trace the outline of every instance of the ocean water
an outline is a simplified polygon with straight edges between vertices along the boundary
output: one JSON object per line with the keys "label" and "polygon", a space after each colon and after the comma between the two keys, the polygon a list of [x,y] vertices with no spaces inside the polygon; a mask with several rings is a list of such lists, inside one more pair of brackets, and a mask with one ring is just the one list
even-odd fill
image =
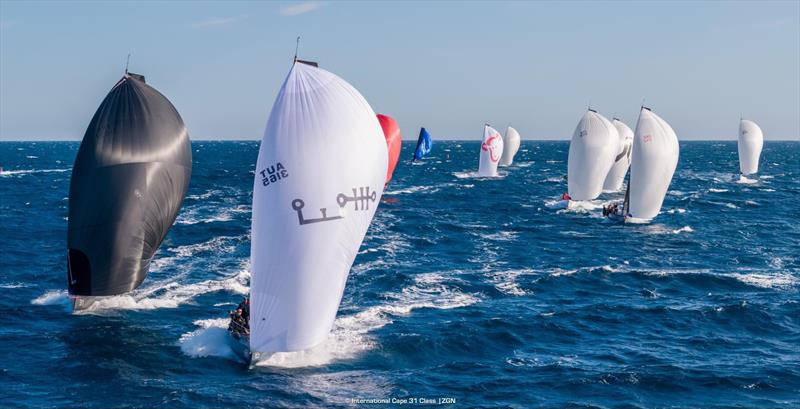
{"label": "ocean water", "polygon": [[[157,253],[150,275],[134,293],[109,299],[88,314],[71,315],[66,293],[65,250],[69,177],[78,143],[0,143],[0,283],[0,407],[164,407],[195,408],[236,407],[800,407],[800,142],[765,142],[759,179],[737,184],[736,142],[682,142],[680,162],[660,216],[650,225],[622,225],[603,220],[599,210],[558,211],[547,206],[564,192],[568,142],[524,142],[513,167],[502,168],[500,178],[476,179],[479,142],[436,142],[430,158],[411,166],[412,143],[404,143],[402,157],[352,269],[335,326],[326,343],[308,352],[275,356],[267,365],[251,369],[235,360],[224,328],[227,313],[247,292],[251,193],[258,142],[194,142],[194,171],[188,196],[176,223]],[[620,199],[621,192],[601,195],[602,200]]]}

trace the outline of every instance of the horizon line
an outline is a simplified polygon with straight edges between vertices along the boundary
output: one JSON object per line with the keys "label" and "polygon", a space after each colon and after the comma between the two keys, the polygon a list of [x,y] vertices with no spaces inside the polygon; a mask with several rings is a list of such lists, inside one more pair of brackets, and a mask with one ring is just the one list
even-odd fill
{"label": "horizon line", "polygon": [[[81,142],[83,139],[20,139],[4,140],[0,139],[0,143],[38,142],[62,142],[66,143],[77,142]],[[190,142],[260,142],[262,139],[202,139],[204,138],[194,139],[190,138]],[[735,142],[739,139],[679,139],[679,142]],[[522,138],[521,141],[538,142],[568,142],[572,139],[528,139]],[[442,138],[435,141],[460,142],[481,142],[481,139],[454,139]],[[763,142],[800,142],[800,137],[793,139],[781,139],[765,138]],[[402,142],[416,142],[416,139],[402,139]]]}

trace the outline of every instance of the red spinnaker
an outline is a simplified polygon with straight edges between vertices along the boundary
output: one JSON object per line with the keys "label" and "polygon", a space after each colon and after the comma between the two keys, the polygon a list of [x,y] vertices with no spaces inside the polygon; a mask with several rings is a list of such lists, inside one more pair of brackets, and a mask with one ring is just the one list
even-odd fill
{"label": "red spinnaker", "polygon": [[386,183],[388,184],[392,177],[393,172],[399,159],[402,143],[402,139],[399,126],[393,118],[382,114],[376,114],[379,121],[386,139],[388,154],[388,166],[386,178]]}

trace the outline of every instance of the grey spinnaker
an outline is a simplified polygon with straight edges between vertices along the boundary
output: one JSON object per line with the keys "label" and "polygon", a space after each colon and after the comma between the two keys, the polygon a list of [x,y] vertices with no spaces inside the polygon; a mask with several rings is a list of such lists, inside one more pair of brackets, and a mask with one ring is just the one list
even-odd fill
{"label": "grey spinnaker", "polygon": [[68,285],[70,294],[80,296],[106,296],[126,293],[138,287],[147,275],[151,260],[176,218],[188,188],[192,167],[190,140],[182,118],[167,98],[146,83],[142,75],[126,73],[105,98],[94,115],[84,136],[74,164],[70,185],[68,231]]}

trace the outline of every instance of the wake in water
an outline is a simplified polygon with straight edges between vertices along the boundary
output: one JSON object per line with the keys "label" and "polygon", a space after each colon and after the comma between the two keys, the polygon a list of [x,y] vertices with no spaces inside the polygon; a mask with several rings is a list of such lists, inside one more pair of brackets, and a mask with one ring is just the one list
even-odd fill
{"label": "wake in water", "polygon": [[756,184],[760,181],[757,179],[751,179],[743,175],[740,175],[738,179],[735,180],[735,183],[742,184],[748,184],[748,185],[752,184]]}
{"label": "wake in water", "polygon": [[[392,323],[394,317],[410,315],[414,310],[424,308],[449,309],[467,306],[480,301],[476,295],[463,293],[445,284],[445,277],[435,273],[419,274],[415,279],[415,284],[397,293],[386,294],[384,298],[393,300],[386,304],[369,307],[355,314],[341,316],[337,318],[327,339],[321,344],[305,351],[276,353],[256,363],[257,366],[293,368],[326,365],[330,363],[354,358],[366,351],[375,347],[377,342],[369,333]],[[201,328],[182,335],[179,341],[182,352],[190,357],[206,357],[210,356],[238,360],[229,343],[234,342],[227,332],[228,318],[194,321]]]}
{"label": "wake in water", "polygon": [[[186,283],[176,279],[171,279],[155,282],[123,295],[103,297],[94,297],[94,302],[86,309],[74,312],[76,314],[98,314],[102,315],[117,312],[123,310],[149,310],[165,308],[176,308],[188,302],[201,295],[222,291],[243,295],[248,292],[247,283],[250,277],[249,269],[244,263],[242,269],[230,277],[219,280],[206,280],[195,283]],[[39,305],[60,305],[68,311],[71,310],[71,300],[66,290],[50,290],[32,300],[30,304]]]}

